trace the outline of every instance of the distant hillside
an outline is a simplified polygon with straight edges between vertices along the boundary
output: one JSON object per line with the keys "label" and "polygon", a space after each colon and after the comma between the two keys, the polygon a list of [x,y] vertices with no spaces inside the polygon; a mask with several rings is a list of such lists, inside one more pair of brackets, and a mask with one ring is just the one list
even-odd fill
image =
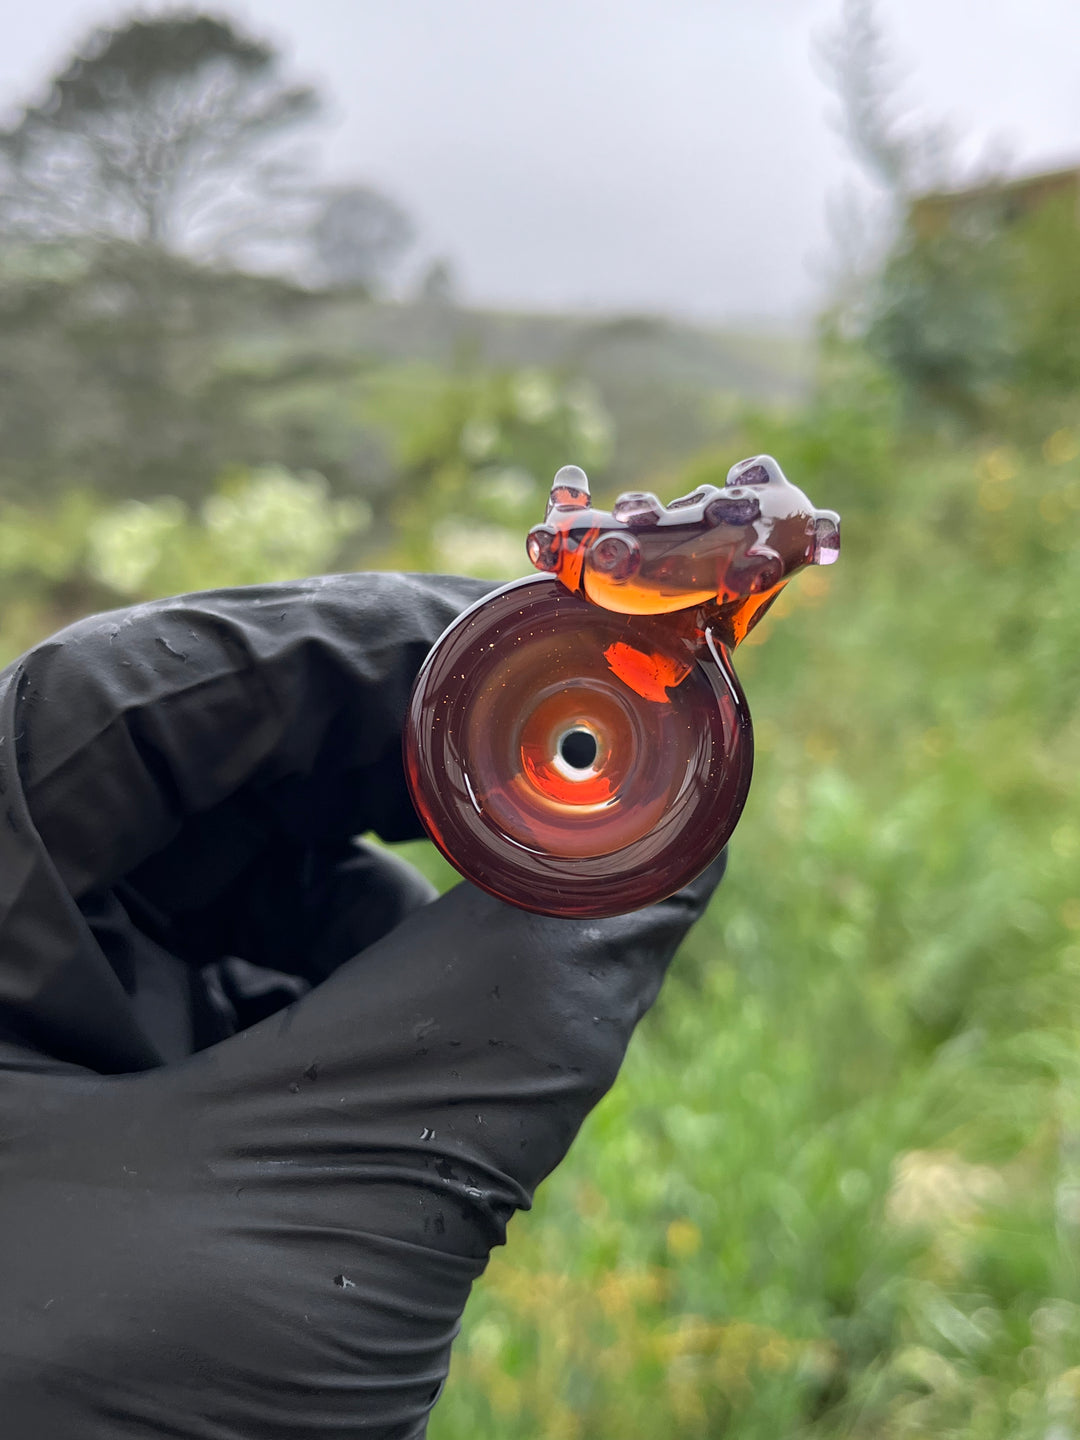
{"label": "distant hillside", "polygon": [[779,401],[798,398],[807,388],[811,362],[811,344],[800,337],[766,333],[749,334],[699,327],[658,316],[506,313],[427,304],[375,303],[338,294],[310,304],[290,325],[289,344],[305,343],[326,352],[366,354],[383,361],[426,361],[441,365],[473,361],[495,366],[543,366],[582,375],[595,385],[616,424],[617,444],[611,478],[625,484],[645,473],[676,463],[717,435],[718,401],[727,396]]}
{"label": "distant hillside", "polygon": [[391,477],[392,463],[383,437],[362,411],[357,375],[401,366],[419,371],[544,369],[591,382],[614,423],[615,447],[603,483],[628,489],[646,477],[658,484],[691,453],[723,439],[735,398],[787,399],[804,389],[810,366],[809,346],[795,338],[704,329],[660,317],[499,313],[435,303],[376,303],[355,290],[312,291],[280,278],[214,270],[133,246],[83,252],[44,250],[0,258],[0,492],[36,499],[74,484],[116,495],[175,494],[189,500],[210,492],[224,470],[245,462],[319,470],[341,491],[376,490]]}
{"label": "distant hillside", "polygon": [[662,376],[670,383],[708,392],[727,391],[764,397],[796,396],[805,383],[809,348],[796,338],[701,328],[660,316],[640,315],[615,316],[487,311],[437,305],[384,303],[329,296],[309,309],[307,321],[327,344],[364,351],[384,359],[424,359],[445,365],[465,349],[494,365],[535,365],[581,369],[597,378]]}

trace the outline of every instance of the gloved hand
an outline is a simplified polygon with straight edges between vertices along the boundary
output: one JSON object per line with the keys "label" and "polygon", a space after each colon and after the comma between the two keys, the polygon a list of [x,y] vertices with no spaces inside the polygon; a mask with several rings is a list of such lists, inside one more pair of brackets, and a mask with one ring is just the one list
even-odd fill
{"label": "gloved hand", "polygon": [[587,1112],[613,1081],[635,1024],[655,996],[668,960],[720,877],[722,862],[671,901],[628,917],[586,923],[524,914],[463,883],[439,900],[410,866],[348,837],[370,829],[391,840],[420,833],[404,784],[399,735],[411,681],[433,639],[485,587],[470,581],[372,574],[181,598],[91,618],[38,647],[0,677],[0,1430],[5,1440],[88,1440],[167,1436],[188,1440],[422,1437],[470,1288],[512,1216],[563,1156]]}

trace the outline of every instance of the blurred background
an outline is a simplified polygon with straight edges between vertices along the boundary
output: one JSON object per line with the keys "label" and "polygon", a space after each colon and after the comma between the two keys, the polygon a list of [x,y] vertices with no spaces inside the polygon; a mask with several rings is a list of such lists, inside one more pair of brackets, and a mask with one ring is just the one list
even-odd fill
{"label": "blurred background", "polygon": [[[556,0],[531,8],[481,0],[279,0],[206,12],[44,0],[5,19],[0,85],[0,645],[4,661],[77,615],[177,591],[366,566],[525,574],[523,540],[559,464],[582,463],[602,500],[638,487],[671,499],[762,450],[845,525],[841,564],[800,576],[738,654],[759,737],[757,774],[723,889],[635,1042],[624,1074],[473,1297],[432,1440],[624,1440],[628,1437],[962,1437],[1064,1440],[1080,1434],[1080,807],[1080,97],[1075,74],[1080,12],[1065,0],[969,5],[966,0]],[[409,852],[446,884],[451,874],[417,845]]]}

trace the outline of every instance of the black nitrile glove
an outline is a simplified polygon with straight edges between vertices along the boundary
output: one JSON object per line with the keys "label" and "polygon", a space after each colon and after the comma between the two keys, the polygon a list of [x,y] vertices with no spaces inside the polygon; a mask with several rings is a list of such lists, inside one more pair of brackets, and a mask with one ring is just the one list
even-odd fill
{"label": "black nitrile glove", "polygon": [[470,1288],[511,1218],[563,1156],[589,1109],[612,1083],[636,1022],[654,999],[669,959],[721,876],[721,863],[673,900],[627,917],[586,923],[527,915],[463,883],[439,900],[410,866],[348,837],[369,829],[391,839],[418,835],[400,761],[400,729],[412,678],[443,625],[486,588],[474,581],[360,575],[172,600],[92,619],[40,646],[0,677],[0,1433],[4,1440],[113,1440],[117,1437],[236,1440],[422,1436]]}

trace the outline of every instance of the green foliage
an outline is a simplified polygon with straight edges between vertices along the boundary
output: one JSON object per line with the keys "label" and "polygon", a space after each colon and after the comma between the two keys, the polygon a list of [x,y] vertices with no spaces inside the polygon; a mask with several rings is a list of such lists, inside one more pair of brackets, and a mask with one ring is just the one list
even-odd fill
{"label": "green foliage", "polygon": [[310,235],[317,277],[326,286],[358,287],[365,291],[372,291],[413,242],[415,234],[411,219],[398,205],[379,192],[365,186],[350,185],[327,188],[320,212],[312,224]]}
{"label": "green foliage", "polygon": [[812,401],[787,408],[740,404],[728,421],[723,447],[701,453],[684,469],[693,484],[723,484],[733,459],[764,452],[781,458],[784,468],[807,493],[828,495],[829,503],[857,525],[891,501],[896,472],[905,443],[900,395],[893,377],[857,345],[829,333],[824,337]]}
{"label": "green foliage", "polygon": [[903,458],[869,513],[854,508],[840,565],[798,577],[739,658],[758,734],[758,771],[721,894],[685,949],[618,1082],[477,1292],[432,1437],[653,1437],[983,1437],[1071,1435],[1080,1421],[1080,1292],[1076,1270],[1080,1067],[1075,1005],[1080,998],[1080,742],[1075,685],[1080,465],[1059,436],[1055,463],[989,447]]}
{"label": "green foliage", "polygon": [[173,593],[294,578],[329,569],[368,528],[372,515],[362,500],[334,500],[323,477],[313,474],[295,476],[277,466],[228,475],[215,492],[194,510],[175,496],[110,503],[88,491],[70,491],[50,508],[7,506],[0,532],[0,661],[11,659],[34,638],[90,611]]}
{"label": "green foliage", "polygon": [[[662,999],[635,1041],[624,1073],[474,1294],[431,1436],[614,1440],[723,1434],[737,1440],[1045,1440],[1080,1427],[1080,1053],[1075,1016],[1080,995],[1080,747],[1074,660],[1080,648],[1080,433],[1063,425],[1028,449],[983,440],[949,450],[905,437],[893,386],[857,352],[833,345],[816,402],[804,410],[741,416],[730,454],[703,454],[678,480],[679,489],[719,476],[740,454],[772,449],[816,500],[844,510],[845,552],[837,568],[800,575],[738,654],[756,720],[758,771],[722,890],[675,965]],[[519,544],[557,460],[603,460],[604,427],[580,393],[547,376],[403,368],[371,374],[354,396],[365,425],[377,422],[401,478],[377,530],[317,478],[263,468],[231,474],[206,502],[108,500],[73,490],[49,510],[10,506],[0,533],[0,599],[6,655],[76,614],[161,592],[271,578],[355,561],[362,545],[375,563],[484,563],[496,554],[484,526]],[[456,877],[425,845],[407,849],[444,886]]]}
{"label": "green foliage", "polygon": [[1080,390],[1080,220],[1075,180],[1068,171],[1022,183],[1000,175],[962,183],[954,135],[912,114],[904,101],[899,69],[880,21],[878,0],[843,0],[839,25],[823,46],[823,57],[840,105],[841,126],[853,155],[878,190],[876,223],[862,224],[874,237],[868,258],[851,265],[838,310],[847,332],[859,338],[896,381],[909,430],[969,434],[990,430],[1029,442],[1052,427],[1053,407],[1075,406]]}
{"label": "green foliage", "polygon": [[[758,770],[721,893],[677,960],[661,1001],[636,1038],[624,1074],[475,1291],[432,1438],[747,1440],[1063,1440],[1080,1432],[1080,1035],[1080,747],[1075,658],[1080,649],[1080,435],[1067,409],[1075,378],[1066,317],[1077,297],[1064,268],[1071,233],[1046,210],[1010,252],[1011,313],[1025,318],[1009,343],[1014,389],[991,400],[997,433],[949,445],[911,430],[903,377],[830,330],[812,402],[782,411],[726,405],[724,444],[651,481],[666,497],[723,477],[734,459],[769,450],[818,503],[842,510],[846,548],[838,567],[801,574],[738,653],[757,728]],[[0,531],[0,649],[6,658],[77,615],[160,594],[368,564],[515,574],[526,568],[521,545],[558,464],[575,459],[603,480],[612,427],[592,393],[569,377],[531,369],[493,370],[462,356],[456,366],[297,364],[223,317],[213,367],[204,371],[196,332],[230,302],[249,315],[270,292],[189,276],[203,309],[175,290],[175,350],[159,382],[173,414],[217,414],[228,443],[207,445],[198,482],[182,489],[144,460],[108,493],[85,484],[106,455],[142,443],[117,376],[137,382],[140,350],[126,337],[139,312],[123,307],[111,341],[68,289],[72,256],[39,250],[21,273],[23,357],[29,365],[81,365],[80,422],[39,399],[32,414],[60,434],[53,498],[7,505]],[[27,497],[49,474],[12,450],[0,457]],[[443,886],[456,877],[425,845],[407,850]],[[48,326],[64,324],[68,350],[35,348]],[[277,299],[303,317],[307,303],[285,286]],[[18,385],[17,345],[0,362]],[[62,367],[55,393],[75,394]]]}
{"label": "green foliage", "polygon": [[[770,449],[819,502],[844,511],[845,551],[838,567],[800,575],[738,654],[756,720],[758,770],[722,892],[678,959],[660,1003],[635,1040],[625,1072],[475,1293],[431,1434],[439,1440],[733,1436],[733,1440],[1045,1439],[1080,1427],[1080,1060],[1075,1015],[1080,993],[1080,741],[1074,669],[1080,642],[1080,433],[1063,424],[1028,448],[981,440],[949,450],[905,435],[894,385],[856,350],[832,343],[814,404],[784,413],[747,412],[730,420],[731,450],[700,456],[675,482],[680,490],[721,475],[740,455]],[[356,562],[498,568],[520,572],[519,547],[556,463],[572,457],[601,466],[609,435],[590,397],[551,375],[463,368],[451,374],[412,366],[370,372],[350,390],[345,419],[315,383],[293,392],[302,413],[378,430],[396,478],[372,518],[317,477],[263,467],[230,473],[206,501],[108,499],[71,489],[51,508],[9,506],[0,533],[0,598],[5,655],[78,614],[163,592],[267,579]],[[407,849],[443,885],[455,876],[421,844]]]}
{"label": "green foliage", "polygon": [[272,406],[302,381],[348,384],[365,367],[357,354],[329,361],[322,336],[308,349],[269,338],[275,328],[291,330],[318,298],[300,283],[352,284],[351,298],[360,298],[402,248],[411,230],[407,215],[365,185],[326,186],[309,160],[302,168],[289,147],[319,106],[315,91],[288,80],[280,53],[222,19],[182,10],[132,18],[92,33],[51,79],[40,102],[27,104],[0,136],[0,466],[5,494],[21,498],[83,487],[140,498],[168,493],[201,500],[226,468],[278,462],[297,469],[320,468],[340,491],[366,488],[352,452],[329,464],[324,450],[276,419]]}
{"label": "green foliage", "polygon": [[1012,307],[1012,269],[1016,262],[1015,247],[999,228],[992,211],[959,230],[951,228],[924,240],[907,233],[878,277],[874,311],[867,333],[870,349],[903,384],[912,419],[926,422],[918,407],[931,407],[932,417],[951,414],[969,422],[980,422],[1000,394],[1002,385],[1013,377],[1016,354],[1015,316]]}
{"label": "green foliage", "polygon": [[542,515],[553,474],[564,463],[577,463],[593,473],[601,472],[610,452],[611,434],[607,416],[590,387],[579,381],[568,381],[536,368],[496,371],[465,364],[448,374],[428,367],[399,367],[372,376],[364,391],[363,416],[386,437],[397,473],[388,509],[397,539],[387,558],[404,568],[433,569],[504,578],[525,572],[524,533]]}
{"label": "green foliage", "polygon": [[909,228],[873,283],[873,299],[866,334],[870,350],[898,381],[907,404],[907,420],[915,429],[951,416],[976,429],[990,427],[1028,439],[1046,425],[1049,408],[1059,401],[1075,404],[1080,385],[1080,234],[1074,201],[1062,198],[1046,202],[1021,219],[1008,219],[1004,195],[989,189],[985,197],[962,206],[940,230],[921,236]]}
{"label": "green foliage", "polygon": [[1060,199],[1047,204],[1026,218],[1018,230],[1018,245],[1012,297],[1018,332],[1017,378],[1026,400],[1047,393],[1065,394],[1074,399],[1080,384],[1080,234],[1074,202]]}
{"label": "green foliage", "polygon": [[268,325],[296,326],[315,303],[313,296],[282,280],[216,272],[144,247],[115,245],[86,253],[54,245],[8,254],[0,273],[0,493],[25,498],[88,485],[105,494],[147,496],[170,492],[192,500],[208,494],[223,468],[275,459],[294,468],[327,468],[339,490],[356,490],[361,480],[348,454],[327,457],[325,439],[296,424],[296,393],[316,381],[325,395],[335,383],[346,386],[363,368],[355,358],[337,359],[295,343],[286,354],[263,335]]}
{"label": "green foliage", "polygon": [[359,500],[331,500],[324,480],[318,475],[295,477],[280,468],[271,467],[231,477],[192,514],[182,502],[171,496],[148,502],[133,500],[105,510],[87,530],[87,561],[90,574],[117,594],[134,598],[215,586],[263,583],[277,579],[296,578],[328,568],[341,551],[342,542],[370,524],[370,510]]}
{"label": "green foliage", "polygon": [[[758,771],[720,895],[685,947],[620,1079],[474,1294],[431,1439],[700,1440],[1065,1440],[1080,1433],[1080,785],[1076,658],[1080,650],[1080,283],[1075,215],[1057,202],[1007,224],[991,205],[919,240],[906,231],[852,314],[826,326],[817,385],[809,403],[781,410],[724,401],[711,420],[698,414],[700,388],[661,387],[643,366],[618,439],[665,497],[723,478],[734,459],[767,450],[814,498],[844,514],[842,563],[798,577],[738,654],[757,729]],[[162,594],[364,564],[516,575],[555,468],[575,460],[603,486],[616,438],[598,397],[570,373],[486,365],[465,347],[452,365],[363,361],[296,285],[199,268],[170,254],[166,211],[123,242],[18,245],[10,204],[0,283],[0,476],[8,500],[0,527],[0,654],[6,659],[78,615]],[[90,144],[118,74],[139,60],[125,121],[189,102],[206,45],[221,50],[246,105],[265,79],[290,117],[268,50],[173,17],[107,35],[3,141],[8,199],[47,167],[48,147],[76,113]],[[896,198],[911,195],[919,154],[882,98],[884,54],[868,0],[850,0],[848,50],[837,57],[854,139]],[[632,342],[655,323],[622,322],[598,329],[580,353]],[[406,850],[442,886],[457,877],[420,843]],[[677,442],[697,433],[725,440],[681,465]],[[180,25],[176,47],[152,49],[168,25]]]}

